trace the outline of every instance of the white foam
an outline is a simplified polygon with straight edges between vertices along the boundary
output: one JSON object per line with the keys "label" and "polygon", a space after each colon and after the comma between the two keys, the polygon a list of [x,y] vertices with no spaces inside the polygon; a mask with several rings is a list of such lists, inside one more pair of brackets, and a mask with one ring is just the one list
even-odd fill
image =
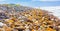
{"label": "white foam", "polygon": [[40,7],[40,9],[49,11],[50,12],[54,12],[52,13],[55,17],[56,15],[59,19],[60,17],[60,6],[55,6],[51,7]]}

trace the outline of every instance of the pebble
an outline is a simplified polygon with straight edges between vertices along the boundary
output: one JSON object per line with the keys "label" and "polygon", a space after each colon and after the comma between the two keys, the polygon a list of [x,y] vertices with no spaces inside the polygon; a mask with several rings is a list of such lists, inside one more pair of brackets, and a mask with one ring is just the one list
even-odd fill
{"label": "pebble", "polygon": [[3,26],[5,24],[1,22],[0,21],[0,26]]}

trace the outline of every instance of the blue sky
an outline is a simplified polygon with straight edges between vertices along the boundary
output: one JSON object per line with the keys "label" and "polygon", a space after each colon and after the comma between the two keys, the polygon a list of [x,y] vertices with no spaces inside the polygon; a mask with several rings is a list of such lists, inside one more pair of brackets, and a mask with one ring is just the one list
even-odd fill
{"label": "blue sky", "polygon": [[20,4],[24,6],[36,7],[43,7],[48,6],[46,7],[51,6],[60,6],[60,0],[0,0],[0,4],[6,4],[4,3],[9,4]]}

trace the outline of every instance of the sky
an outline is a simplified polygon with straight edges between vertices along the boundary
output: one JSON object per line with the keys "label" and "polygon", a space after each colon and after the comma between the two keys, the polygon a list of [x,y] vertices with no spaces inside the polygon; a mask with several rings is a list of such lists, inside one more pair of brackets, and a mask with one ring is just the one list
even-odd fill
{"label": "sky", "polygon": [[0,4],[6,4],[4,3],[9,4],[19,4],[25,6],[36,7],[43,7],[48,6],[46,7],[51,6],[60,6],[59,2],[60,4],[60,0],[0,0]]}

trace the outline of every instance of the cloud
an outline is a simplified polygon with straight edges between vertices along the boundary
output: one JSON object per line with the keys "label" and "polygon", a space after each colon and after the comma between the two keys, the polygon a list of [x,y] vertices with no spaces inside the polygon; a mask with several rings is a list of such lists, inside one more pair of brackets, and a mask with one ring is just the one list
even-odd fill
{"label": "cloud", "polygon": [[34,1],[60,1],[60,0],[31,0]]}
{"label": "cloud", "polygon": [[0,0],[1,1],[7,1],[5,0]]}

